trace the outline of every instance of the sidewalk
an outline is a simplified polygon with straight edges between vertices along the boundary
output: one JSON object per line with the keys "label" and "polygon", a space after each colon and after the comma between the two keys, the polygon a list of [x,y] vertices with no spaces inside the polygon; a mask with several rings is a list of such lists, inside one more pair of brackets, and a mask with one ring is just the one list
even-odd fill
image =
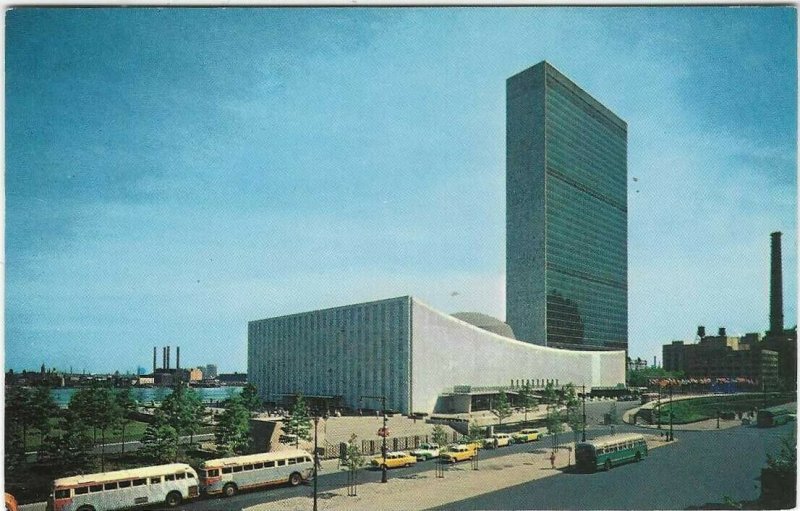
{"label": "sidewalk", "polygon": [[[561,469],[567,467],[567,452],[561,449],[557,456],[555,469],[550,467],[550,444],[540,443],[531,445],[530,451],[483,460],[479,458],[479,470],[473,470],[469,461],[447,466],[444,478],[436,478],[433,463],[428,464],[431,469],[416,474],[394,475],[390,470],[388,484],[374,483],[358,484],[356,497],[347,497],[347,488],[339,488],[333,491],[318,494],[318,509],[323,510],[397,510],[428,509],[561,473]],[[312,499],[310,492],[308,496],[298,497],[247,507],[246,511],[308,510]],[[668,445],[652,435],[646,435],[650,449]],[[574,464],[574,448],[572,461]]]}

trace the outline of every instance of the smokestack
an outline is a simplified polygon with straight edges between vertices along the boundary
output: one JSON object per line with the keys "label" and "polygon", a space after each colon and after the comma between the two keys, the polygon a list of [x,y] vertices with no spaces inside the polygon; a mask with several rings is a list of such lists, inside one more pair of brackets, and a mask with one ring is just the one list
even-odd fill
{"label": "smokestack", "polygon": [[176,348],[176,370],[179,370],[180,368],[180,348],[178,345]]}
{"label": "smokestack", "polygon": [[698,326],[697,331],[697,336],[702,340],[706,335],[705,327],[703,326]]}
{"label": "smokestack", "polygon": [[783,331],[784,322],[783,314],[782,271],[781,248],[781,232],[773,232],[771,235],[771,261],[770,284],[770,332],[777,334]]}
{"label": "smokestack", "polygon": [[167,352],[166,367],[166,369],[170,369],[171,359],[171,355],[170,350],[171,352],[171,347],[168,345],[166,348]]}
{"label": "smokestack", "polygon": [[718,336],[721,337],[726,337],[726,328],[724,327],[719,327],[718,332]]}
{"label": "smokestack", "polygon": [[157,348],[158,347],[154,346],[153,351],[153,374],[157,373],[156,372],[157,366]]}
{"label": "smokestack", "polygon": [[167,351],[166,347],[162,347],[162,369],[166,369],[167,359]]}

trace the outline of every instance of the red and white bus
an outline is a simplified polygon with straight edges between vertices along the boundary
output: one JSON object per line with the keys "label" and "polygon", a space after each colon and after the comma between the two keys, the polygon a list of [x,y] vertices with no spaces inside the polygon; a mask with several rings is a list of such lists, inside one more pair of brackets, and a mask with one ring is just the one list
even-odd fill
{"label": "red and white bus", "polygon": [[240,490],[288,483],[295,486],[311,477],[314,465],[311,454],[302,450],[293,449],[280,451],[210,460],[204,462],[201,466],[200,473],[201,490],[203,494],[216,494],[220,493],[228,497],[235,495]]}
{"label": "red and white bus", "polygon": [[53,492],[48,501],[47,511],[110,511],[134,508],[141,506],[151,507],[155,504],[164,504],[169,507],[178,506],[182,501],[199,496],[199,482],[196,472],[189,465],[177,463],[148,467],[75,476],[58,479],[53,482]]}

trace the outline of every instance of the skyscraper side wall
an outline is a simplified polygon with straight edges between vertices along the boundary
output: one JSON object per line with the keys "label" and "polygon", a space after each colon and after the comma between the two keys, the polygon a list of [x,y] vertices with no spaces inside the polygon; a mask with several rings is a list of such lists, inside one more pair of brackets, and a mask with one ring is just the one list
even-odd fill
{"label": "skyscraper side wall", "polygon": [[545,243],[546,238],[545,205],[545,96],[544,91],[545,75],[543,66],[535,66],[507,79],[506,182],[507,207],[506,230],[507,277],[506,282],[506,321],[513,329],[517,338],[531,343],[544,345],[546,341],[546,311],[544,306],[546,302]]}

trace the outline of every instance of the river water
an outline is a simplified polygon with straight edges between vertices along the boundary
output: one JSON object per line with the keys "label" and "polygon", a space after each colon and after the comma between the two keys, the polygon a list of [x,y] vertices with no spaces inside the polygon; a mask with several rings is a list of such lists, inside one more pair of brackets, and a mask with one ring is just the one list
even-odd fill
{"label": "river water", "polygon": [[[172,393],[172,389],[164,387],[144,388],[133,387],[131,390],[131,396],[141,404],[153,402],[161,402],[167,396]],[[200,397],[204,402],[208,402],[209,400],[218,401],[229,398],[241,392],[244,387],[234,386],[226,386],[228,387],[205,388],[197,388],[193,389],[198,393]],[[51,390],[51,394],[58,405],[63,408],[67,407],[71,396],[79,389],[73,388],[59,388]]]}

